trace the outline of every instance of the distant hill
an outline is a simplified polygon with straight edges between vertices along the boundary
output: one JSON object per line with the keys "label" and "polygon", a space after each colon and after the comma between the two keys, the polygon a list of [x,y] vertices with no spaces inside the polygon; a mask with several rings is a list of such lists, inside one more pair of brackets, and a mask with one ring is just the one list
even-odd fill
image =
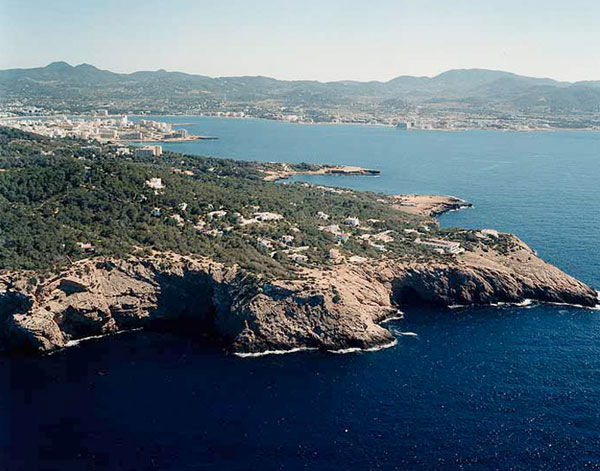
{"label": "distant hill", "polygon": [[286,81],[259,76],[223,77],[218,78],[161,70],[121,74],[99,69],[89,64],[73,66],[63,62],[54,62],[45,67],[26,69],[0,70],[0,99],[29,99],[62,100],[68,103],[94,102],[98,100],[174,100],[182,103],[188,100],[196,102],[209,99],[243,103],[274,101],[286,106],[320,107],[325,106],[349,106],[353,103],[369,103],[375,106],[399,107],[403,104],[416,105],[439,103],[452,103],[469,107],[498,107],[508,110],[534,110],[538,108],[553,111],[600,111],[600,81],[569,83],[546,78],[527,77],[507,72],[481,69],[450,70],[434,77],[401,76],[386,82],[373,81],[369,82],[345,81],[329,82],[307,81]]}

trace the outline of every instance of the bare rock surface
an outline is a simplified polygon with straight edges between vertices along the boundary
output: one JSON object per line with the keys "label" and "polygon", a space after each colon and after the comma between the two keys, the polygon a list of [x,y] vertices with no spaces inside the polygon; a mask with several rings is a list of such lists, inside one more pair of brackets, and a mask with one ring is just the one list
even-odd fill
{"label": "bare rock surface", "polygon": [[284,164],[279,164],[280,168],[264,171],[264,181],[275,181],[288,179],[295,175],[333,175],[354,176],[358,175],[362,176],[367,175],[376,175],[381,174],[379,170],[363,168],[364,167],[341,165],[321,165],[314,169],[310,170],[300,170],[292,168],[288,164],[282,163]]}
{"label": "bare rock surface", "polygon": [[510,236],[515,246],[508,255],[492,251],[480,251],[466,252],[457,257],[456,263],[444,264],[409,265],[403,269],[404,274],[395,278],[394,291],[395,300],[400,304],[415,303],[428,303],[447,306],[452,305],[480,305],[502,303],[519,303],[526,300],[593,307],[598,303],[598,295],[595,290],[540,259],[528,246],[515,236]]}
{"label": "bare rock surface", "polygon": [[360,264],[347,263],[314,269],[302,269],[295,280],[268,281],[233,266],[225,266],[206,258],[184,256],[172,253],[155,253],[151,256],[116,259],[98,257],[77,262],[53,277],[32,281],[32,272],[5,272],[0,277],[0,350],[47,352],[62,348],[73,340],[138,328],[160,329],[173,324],[187,323],[200,334],[209,334],[221,339],[229,351],[246,353],[303,348],[327,350],[381,347],[395,340],[390,332],[379,324],[386,318],[398,316],[398,309],[406,305],[428,303],[444,306],[522,302],[525,298],[545,302],[593,306],[597,303],[597,293],[591,288],[538,258],[533,251],[517,238],[510,253],[476,250],[460,254],[447,263],[438,262],[405,264],[389,259],[370,260]]}
{"label": "bare rock surface", "polygon": [[395,195],[390,197],[392,201],[392,207],[407,213],[433,217],[449,211],[454,211],[473,206],[472,204],[453,196],[429,195],[421,195],[410,194],[406,195]]}

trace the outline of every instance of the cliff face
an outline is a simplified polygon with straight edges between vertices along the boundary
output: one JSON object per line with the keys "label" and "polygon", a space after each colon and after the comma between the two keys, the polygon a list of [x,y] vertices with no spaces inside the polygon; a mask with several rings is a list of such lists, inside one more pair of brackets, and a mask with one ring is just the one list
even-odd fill
{"label": "cliff face", "polygon": [[598,303],[598,295],[593,289],[537,257],[534,251],[515,236],[510,236],[513,247],[509,253],[504,254],[489,250],[485,252],[478,250],[467,252],[458,257],[456,263],[443,264],[412,265],[405,268],[403,275],[396,278],[393,291],[394,298],[399,304],[416,303],[428,303],[447,306],[452,305],[492,304],[501,302],[510,303],[518,303],[528,299],[542,302],[571,304],[591,307]]}
{"label": "cliff face", "polygon": [[57,276],[32,286],[29,274],[13,273],[4,275],[0,280],[0,350],[24,350],[45,352],[64,347],[72,340],[142,327],[161,328],[187,322],[195,329],[218,336],[233,350],[247,352],[305,347],[328,349],[377,346],[394,340],[388,331],[375,324],[396,309],[392,307],[388,287],[372,278],[350,271],[335,281],[345,286],[341,292],[335,288],[329,275],[322,275],[317,283],[308,277],[289,283],[266,283],[234,267],[229,268],[206,259],[192,258],[171,254],[162,254],[144,259],[133,257],[127,260],[96,259],[83,261],[74,265]]}
{"label": "cliff face", "polygon": [[227,267],[207,259],[187,257],[169,253],[142,258],[132,257],[126,260],[92,259],[78,262],[53,278],[32,282],[30,273],[7,273],[0,277],[0,351],[22,350],[46,352],[61,348],[76,339],[137,328],[158,328],[187,322],[192,328],[221,338],[228,349],[237,352],[257,352],[298,348],[334,349],[379,347],[393,342],[393,336],[377,323],[396,314],[398,307],[413,303],[431,303],[443,306],[519,302],[525,299],[592,306],[597,303],[597,292],[541,260],[524,244],[515,238],[515,248],[509,255],[496,252],[468,252],[447,263],[399,265],[390,259],[304,270],[295,281],[266,282],[235,267]]}
{"label": "cliff face", "polygon": [[472,204],[465,201],[459,198],[451,196],[431,195],[421,195],[411,194],[409,195],[398,195],[390,196],[392,207],[404,212],[426,216],[434,217],[450,211],[456,211],[465,208],[472,207]]}

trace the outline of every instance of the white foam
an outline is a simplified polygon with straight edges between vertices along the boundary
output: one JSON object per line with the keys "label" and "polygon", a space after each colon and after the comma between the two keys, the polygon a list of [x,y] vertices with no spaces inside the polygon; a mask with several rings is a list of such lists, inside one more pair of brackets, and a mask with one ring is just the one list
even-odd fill
{"label": "white foam", "polygon": [[556,306],[562,306],[573,307],[581,309],[592,310],[600,310],[600,303],[595,305],[596,306],[584,306],[579,304],[561,303],[548,302],[544,304],[546,304]]}
{"label": "white foam", "polygon": [[526,299],[519,303],[514,303],[515,306],[524,307],[529,306],[533,304],[533,300],[531,299]]}
{"label": "white foam", "polygon": [[[594,306],[586,306],[579,304],[564,303],[550,302],[541,301],[530,299],[525,299],[519,302],[501,302],[486,304],[488,306],[493,307],[509,306],[522,307],[532,307],[537,304],[543,304],[557,306],[564,306],[573,307],[581,309],[594,310],[600,310],[600,291],[597,291],[598,295],[598,303]],[[487,306],[486,305],[460,305],[448,305],[447,308],[454,309]]]}
{"label": "white foam", "polygon": [[387,344],[368,348],[364,348],[355,347],[343,349],[335,350],[326,350],[330,353],[339,354],[343,354],[363,352],[374,352],[389,348],[396,346],[398,342],[395,339]]}
{"label": "white foam", "polygon": [[398,332],[400,336],[417,337],[418,335],[418,334],[414,332]]}
{"label": "white foam", "polygon": [[66,348],[76,346],[83,342],[90,340],[99,339],[107,337],[121,334],[130,332],[134,332],[138,331],[143,330],[143,326],[139,328],[124,330],[98,335],[85,337],[68,341],[64,346]]}
{"label": "white foam", "polygon": [[318,350],[318,348],[310,347],[299,347],[286,350],[266,350],[261,352],[249,353],[236,352],[234,355],[243,358],[253,358],[265,356],[270,355],[281,355],[294,353],[306,351],[313,351]]}
{"label": "white foam", "polygon": [[403,317],[401,316],[395,316],[393,317],[387,318],[380,322],[379,323],[379,324],[383,324],[394,321],[399,320],[403,320]]}
{"label": "white foam", "polygon": [[444,213],[448,213],[462,211],[466,209],[474,209],[474,207],[473,206],[469,206],[465,205],[455,209],[450,209],[446,211],[444,211]]}
{"label": "white foam", "polygon": [[600,291],[596,290],[597,295],[597,299],[598,303],[594,306],[584,306],[579,304],[561,303],[547,302],[546,304],[558,306],[565,306],[574,307],[582,309],[593,310],[600,310]]}
{"label": "white foam", "polygon": [[517,302],[506,302],[490,303],[489,306],[497,307],[502,306],[506,306],[525,307],[530,306],[535,302],[531,299],[524,299],[523,301]]}
{"label": "white foam", "polygon": [[401,320],[405,317],[403,317],[404,313],[402,311],[398,310],[397,309],[397,314],[400,314],[397,316],[391,316],[393,317],[386,318],[380,322],[378,323],[380,324],[384,324],[392,321]]}

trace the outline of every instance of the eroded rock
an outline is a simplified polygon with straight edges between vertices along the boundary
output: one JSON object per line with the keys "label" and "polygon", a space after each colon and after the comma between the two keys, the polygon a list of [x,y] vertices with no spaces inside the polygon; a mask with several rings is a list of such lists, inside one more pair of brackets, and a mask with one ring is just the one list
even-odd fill
{"label": "eroded rock", "polygon": [[597,304],[597,293],[591,288],[539,259],[530,248],[514,237],[510,254],[493,251],[469,251],[446,262],[405,264],[389,259],[374,260],[359,264],[345,263],[317,269],[305,268],[292,280],[268,281],[238,268],[225,266],[206,258],[182,256],[172,253],[156,253],[150,256],[124,259],[94,258],[75,263],[53,278],[31,284],[32,274],[24,272],[5,273],[0,278],[0,351],[24,350],[46,352],[64,347],[69,341],[136,328],[158,328],[179,323],[187,323],[199,333],[220,337],[228,350],[247,353],[302,348],[328,350],[378,347],[394,341],[391,332],[378,324],[385,319],[398,316],[398,307],[416,303],[430,303],[442,306],[519,302],[525,299],[590,306]]}

